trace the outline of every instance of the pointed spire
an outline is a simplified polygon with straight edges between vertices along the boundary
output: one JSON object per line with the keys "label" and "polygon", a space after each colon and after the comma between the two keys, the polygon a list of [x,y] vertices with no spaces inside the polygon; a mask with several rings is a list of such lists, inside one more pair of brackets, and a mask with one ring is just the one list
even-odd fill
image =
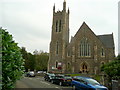
{"label": "pointed spire", "polygon": [[63,5],[63,11],[66,11],[66,0],[64,0]]}
{"label": "pointed spire", "polygon": [[55,11],[55,4],[54,2],[53,11],[54,13]]}
{"label": "pointed spire", "polygon": [[68,9],[68,15],[70,12],[68,7]]}

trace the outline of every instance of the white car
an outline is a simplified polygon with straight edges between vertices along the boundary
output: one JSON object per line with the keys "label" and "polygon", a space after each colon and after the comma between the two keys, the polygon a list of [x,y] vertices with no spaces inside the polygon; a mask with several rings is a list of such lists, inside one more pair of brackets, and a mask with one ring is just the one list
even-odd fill
{"label": "white car", "polygon": [[29,77],[35,77],[35,75],[34,71],[30,71],[26,73],[26,76]]}
{"label": "white car", "polygon": [[39,71],[37,72],[38,74],[43,73],[43,71]]}

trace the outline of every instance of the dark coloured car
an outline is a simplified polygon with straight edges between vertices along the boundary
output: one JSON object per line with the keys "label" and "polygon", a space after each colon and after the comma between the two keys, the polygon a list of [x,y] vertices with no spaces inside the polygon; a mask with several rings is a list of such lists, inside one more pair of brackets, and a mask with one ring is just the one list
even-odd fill
{"label": "dark coloured car", "polygon": [[51,82],[57,84],[62,85],[60,86],[65,85],[71,85],[72,79],[72,77],[68,76],[60,75],[56,75],[52,80],[51,78]]}
{"label": "dark coloured car", "polygon": [[46,73],[44,77],[45,81],[49,81],[50,83],[51,79],[54,79],[52,78],[56,75],[52,73]]}
{"label": "dark coloured car", "polygon": [[73,89],[77,90],[75,89],[80,90],[108,90],[108,88],[102,85],[95,80],[91,78],[87,77],[75,76],[75,78],[74,76],[71,84],[73,88]]}

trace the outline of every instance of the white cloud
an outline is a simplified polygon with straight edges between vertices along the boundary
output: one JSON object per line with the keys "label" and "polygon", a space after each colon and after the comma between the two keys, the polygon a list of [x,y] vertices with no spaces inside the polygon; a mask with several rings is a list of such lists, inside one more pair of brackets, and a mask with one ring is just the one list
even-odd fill
{"label": "white cloud", "polygon": [[[55,3],[56,8],[56,12],[58,9],[62,10],[63,6],[62,7],[63,3],[64,0],[1,0],[0,3],[0,25],[5,28],[7,28],[9,32],[13,35],[15,39],[19,44],[21,46],[23,46],[27,48],[27,50],[31,52],[35,50],[36,49],[42,49],[46,51],[49,51],[49,42],[51,39],[52,16],[52,11],[54,3]],[[117,36],[118,30],[118,26],[117,22],[118,18],[117,19],[118,15],[117,5],[119,0],[66,0],[67,4],[67,9],[69,6],[70,12],[70,33],[73,37],[81,25],[84,20],[88,25],[95,33],[96,34],[108,34],[113,32],[114,33],[116,49],[116,53],[118,51],[117,48],[118,38],[117,40],[118,34]],[[43,42],[42,44],[40,43]]]}

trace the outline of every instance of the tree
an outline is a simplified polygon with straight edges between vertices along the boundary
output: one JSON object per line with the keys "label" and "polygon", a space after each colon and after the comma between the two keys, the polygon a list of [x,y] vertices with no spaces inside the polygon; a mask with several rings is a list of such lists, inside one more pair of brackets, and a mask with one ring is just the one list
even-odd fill
{"label": "tree", "polygon": [[28,69],[33,70],[31,71],[35,70],[35,56],[30,53],[28,53],[28,62],[29,60],[28,65],[29,66]]}
{"label": "tree", "polygon": [[45,70],[46,71],[47,70],[48,60],[49,58],[48,53],[44,52],[42,52],[38,55],[35,55],[36,59],[36,62],[35,67],[37,71],[40,70]]}
{"label": "tree", "polygon": [[21,50],[22,55],[25,60],[25,64],[24,65],[27,72],[29,70],[27,69],[32,70],[38,70],[36,71],[41,70],[45,70],[46,71],[47,70],[48,60],[49,58],[48,53],[44,52],[41,50],[38,52],[36,49],[33,53],[33,54],[30,53],[25,50],[25,47],[22,47]]}
{"label": "tree", "polygon": [[29,70],[34,70],[35,68],[35,55],[31,55],[33,54],[27,52],[24,46],[23,48],[22,46],[21,51],[22,55],[25,60],[25,65],[24,63],[25,69],[27,72],[29,68]]}
{"label": "tree", "polygon": [[22,56],[25,61],[24,65],[25,69],[25,71],[27,71],[29,67],[28,63],[29,61],[28,62],[28,57],[27,52],[25,47],[22,47],[21,50]]}
{"label": "tree", "polygon": [[12,37],[12,35],[11,35],[5,30],[1,28],[0,29],[1,33],[2,31],[2,86],[3,90],[6,90],[10,88],[13,88],[16,81],[16,80],[20,79],[21,75],[22,76],[24,69],[23,65],[24,63],[24,59],[23,61],[22,55],[20,51],[20,49],[15,42]]}
{"label": "tree", "polygon": [[118,55],[117,58],[117,60],[115,60],[106,64],[101,67],[101,70],[105,72],[109,77],[113,78],[117,79],[115,78],[120,78],[120,55]]}
{"label": "tree", "polygon": [[118,55],[117,58],[117,60],[120,60],[120,55]]}

